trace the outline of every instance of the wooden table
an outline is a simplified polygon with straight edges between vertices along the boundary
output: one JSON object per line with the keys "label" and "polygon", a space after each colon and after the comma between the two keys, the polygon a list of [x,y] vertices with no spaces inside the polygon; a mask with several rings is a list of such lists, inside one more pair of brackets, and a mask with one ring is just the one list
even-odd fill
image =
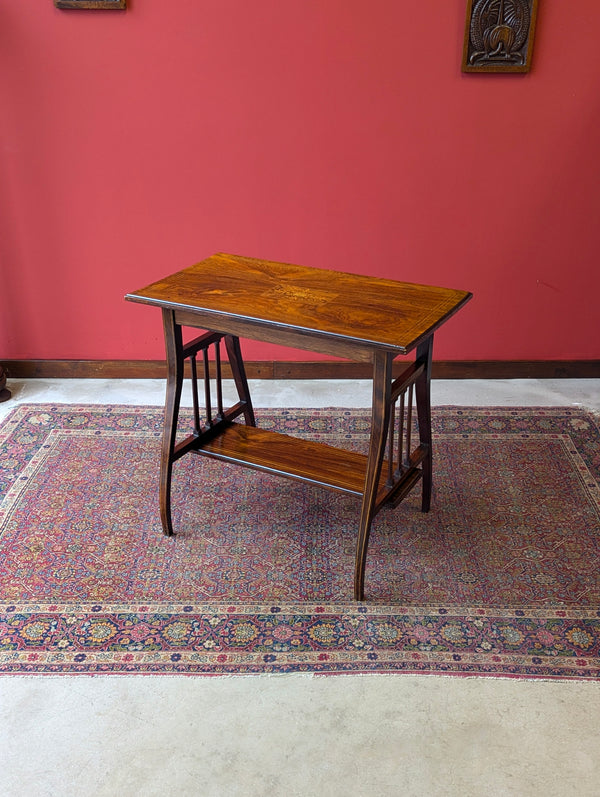
{"label": "wooden table", "polygon": [[[398,504],[421,479],[423,512],[430,509],[432,474],[430,384],[434,332],[471,298],[470,292],[394,281],[218,253],[199,263],[125,296],[128,300],[158,306],[162,310],[168,372],[160,477],[160,513],[164,533],[172,536],[171,487],[173,463],[189,452],[297,479],[362,497],[357,536],[354,582],[354,599],[363,600],[366,555],[371,522],[382,506]],[[242,337],[372,363],[373,383],[372,422],[367,456],[257,428],[238,338]],[[177,443],[178,420],[185,360],[190,359],[194,418],[189,435]],[[221,340],[225,345],[239,400],[231,407],[222,406]],[[394,379],[392,375],[392,360],[416,349],[415,359]],[[198,393],[197,358],[200,353],[204,369],[205,407],[201,416]],[[199,328],[207,331],[185,344],[181,327]],[[413,430],[413,390],[416,401],[418,432]]]}

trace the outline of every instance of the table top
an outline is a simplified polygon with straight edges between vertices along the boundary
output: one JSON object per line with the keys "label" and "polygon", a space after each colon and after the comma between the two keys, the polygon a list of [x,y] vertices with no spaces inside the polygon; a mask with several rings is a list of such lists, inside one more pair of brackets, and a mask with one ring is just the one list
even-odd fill
{"label": "table top", "polygon": [[207,322],[206,328],[218,331],[240,331],[252,339],[253,326],[262,331],[256,339],[266,340],[265,329],[271,330],[268,339],[277,342],[278,329],[285,341],[285,332],[323,338],[352,345],[380,347],[402,355],[409,352],[463,306],[473,296],[470,292],[269,261],[228,254],[218,253],[192,266],[126,295],[127,300],[183,311],[186,316],[197,313]]}

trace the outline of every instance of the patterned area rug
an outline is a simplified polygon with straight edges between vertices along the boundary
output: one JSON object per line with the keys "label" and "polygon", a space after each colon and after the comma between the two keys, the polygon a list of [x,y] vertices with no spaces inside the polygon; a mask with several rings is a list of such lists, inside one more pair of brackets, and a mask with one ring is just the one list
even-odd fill
{"label": "patterned area rug", "polygon": [[[190,455],[176,463],[173,488],[175,539],[162,536],[157,509],[158,463],[162,410],[150,407],[37,405],[17,407],[0,427],[0,673],[170,673],[201,674],[287,672],[391,672],[591,679],[600,678],[600,429],[594,416],[573,408],[434,408],[435,455],[433,508],[429,514],[420,513],[420,490],[395,509],[383,510],[374,521],[367,562],[365,603],[352,601],[353,562],[359,499]],[[361,410],[258,410],[258,425],[357,449],[365,448],[370,414]]]}

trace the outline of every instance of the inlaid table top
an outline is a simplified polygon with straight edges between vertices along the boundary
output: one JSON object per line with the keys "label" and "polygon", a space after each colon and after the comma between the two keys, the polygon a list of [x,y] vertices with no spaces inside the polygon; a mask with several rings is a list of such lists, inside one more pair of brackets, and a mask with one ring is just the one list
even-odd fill
{"label": "inlaid table top", "polygon": [[281,334],[283,343],[287,343],[286,334],[293,330],[295,345],[299,345],[298,335],[307,335],[306,348],[315,350],[315,337],[342,345],[372,346],[405,355],[432,333],[472,297],[467,291],[410,283],[220,253],[125,296],[129,300],[202,315],[208,322],[207,328],[241,333],[248,332],[247,337],[278,342],[277,333]]}

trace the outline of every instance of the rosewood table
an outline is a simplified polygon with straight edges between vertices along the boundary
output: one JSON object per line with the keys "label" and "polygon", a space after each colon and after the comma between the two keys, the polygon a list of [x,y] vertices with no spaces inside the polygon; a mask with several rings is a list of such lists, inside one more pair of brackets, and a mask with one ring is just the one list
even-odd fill
{"label": "rosewood table", "polygon": [[[171,487],[173,463],[189,452],[305,481],[362,498],[357,534],[353,597],[363,601],[365,565],[370,528],[375,515],[383,506],[395,506],[422,480],[422,511],[430,510],[432,479],[430,383],[434,332],[472,297],[469,292],[299,266],[219,253],[133,293],[124,298],[162,308],[168,373],[160,472],[160,514],[164,533],[172,536]],[[369,448],[365,455],[257,428],[238,338],[242,337],[372,363],[372,418]],[[190,359],[194,425],[187,436],[178,441],[178,422],[185,361]],[[239,401],[224,408],[222,392],[221,340],[225,346]],[[393,359],[416,350],[415,359],[394,379],[392,373]],[[201,354],[206,402],[201,416],[198,392],[197,357]],[[189,342],[184,342],[182,327],[200,328],[205,332]],[[419,423],[414,425],[413,399]]]}

